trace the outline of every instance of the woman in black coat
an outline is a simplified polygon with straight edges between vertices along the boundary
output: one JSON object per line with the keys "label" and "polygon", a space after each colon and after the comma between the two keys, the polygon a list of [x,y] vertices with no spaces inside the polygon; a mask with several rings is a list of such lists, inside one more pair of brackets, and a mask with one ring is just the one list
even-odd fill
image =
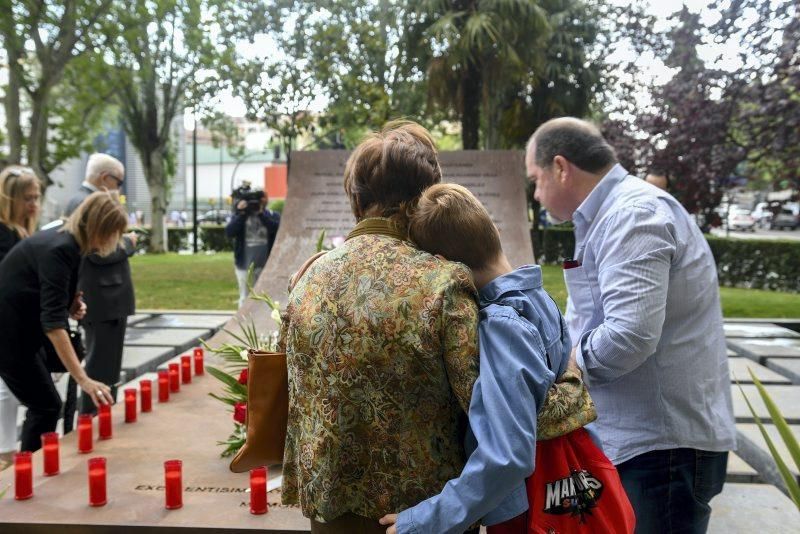
{"label": "woman in black coat", "polygon": [[[41,190],[38,178],[32,170],[28,168],[13,165],[5,168],[0,174],[0,263],[12,247],[35,231],[38,218]],[[17,446],[17,413],[20,403],[0,378],[0,470],[11,461]]]}
{"label": "woman in black coat", "polygon": [[72,347],[68,333],[68,317],[80,318],[85,312],[85,307],[76,291],[78,269],[82,256],[93,252],[103,256],[114,251],[127,225],[127,214],[114,193],[97,192],[88,197],[61,228],[42,231],[16,245],[0,264],[0,348],[0,376],[12,392],[28,410],[21,437],[21,450],[34,451],[41,447],[40,434],[55,430],[61,406],[61,401],[43,360],[37,354],[46,336],[52,344],[60,360],[82,390],[98,405],[113,402],[109,387],[88,377]]}

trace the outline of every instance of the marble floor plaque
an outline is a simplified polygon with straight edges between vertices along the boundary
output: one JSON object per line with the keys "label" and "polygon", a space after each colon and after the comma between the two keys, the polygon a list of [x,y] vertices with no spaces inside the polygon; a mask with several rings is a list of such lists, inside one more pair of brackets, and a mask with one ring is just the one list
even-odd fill
{"label": "marble floor plaque", "polygon": [[762,364],[763,365],[766,359],[771,357],[794,358],[800,358],[800,339],[781,338],[767,339],[753,339],[731,338],[727,340],[728,346],[741,355],[748,357]]}
{"label": "marble floor plaque", "polygon": [[[789,424],[800,424],[800,387],[793,385],[770,385],[765,388],[786,419]],[[755,421],[737,385],[732,385],[733,408],[737,422],[750,423]],[[769,414],[758,393],[755,385],[742,385],[741,387],[759,417],[764,421],[769,419]]]}
{"label": "marble floor plaque", "polygon": [[125,345],[134,346],[149,346],[174,347],[176,351],[181,351],[198,344],[198,339],[207,337],[211,334],[211,329],[161,329],[139,328],[134,327],[126,329]]}
{"label": "marble floor plaque", "polygon": [[[775,462],[763,437],[757,425],[753,423],[737,423],[736,427],[738,436],[738,448],[737,452],[743,459],[757,470],[767,482],[783,486],[783,482],[777,469]],[[800,472],[790,456],[787,448],[775,426],[771,424],[765,424],[765,428],[776,449],[786,463],[789,469],[800,482]],[[800,425],[789,425],[795,436],[800,436]]]}
{"label": "marble floor plaque", "polygon": [[800,339],[800,334],[789,329],[769,323],[725,323],[724,328],[726,337],[731,338],[791,338]]}
{"label": "marble floor plaque", "polygon": [[746,484],[726,483],[721,494],[711,500],[711,516],[708,530],[708,534],[738,534],[753,533],[788,534],[797,532],[798,512],[791,500],[774,486],[766,484]]}
{"label": "marble floor plaque", "polygon": [[204,328],[217,329],[223,326],[230,316],[216,315],[186,314],[172,314],[158,315],[139,322],[135,326],[138,328],[161,328],[165,329],[182,328]]}
{"label": "marble floor plaque", "polygon": [[729,453],[726,478],[726,482],[745,483],[756,483],[760,481],[757,471],[750,465],[734,452]]}
{"label": "marble floor plaque", "polygon": [[127,380],[131,380],[147,372],[153,371],[162,363],[175,355],[175,349],[170,347],[132,346],[129,345],[124,347],[123,352],[122,368],[126,373]]}
{"label": "marble floor plaque", "polygon": [[795,359],[787,358],[768,358],[766,364],[766,366],[787,377],[795,384],[800,385],[800,358]]}
{"label": "marble floor plaque", "polygon": [[758,379],[764,384],[788,384],[792,382],[789,379],[782,375],[747,358],[733,358],[729,360],[729,366],[732,383],[736,378],[741,383],[753,383],[752,379],[748,370],[752,370]]}

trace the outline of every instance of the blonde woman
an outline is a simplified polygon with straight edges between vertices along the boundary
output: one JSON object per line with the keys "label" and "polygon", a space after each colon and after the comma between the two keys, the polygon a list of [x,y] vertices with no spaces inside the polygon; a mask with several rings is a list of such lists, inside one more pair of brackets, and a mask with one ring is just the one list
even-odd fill
{"label": "blonde woman", "polygon": [[[0,263],[14,245],[34,232],[38,220],[41,191],[39,180],[31,169],[18,166],[7,166],[0,174]],[[9,464],[16,448],[16,427],[19,402],[0,378],[0,469]]]}
{"label": "blonde woman", "polygon": [[41,447],[40,434],[55,430],[61,406],[61,400],[43,361],[35,356],[47,338],[65,367],[82,390],[98,405],[112,402],[109,386],[88,377],[72,347],[68,334],[68,317],[79,319],[85,315],[86,309],[76,290],[78,270],[82,257],[93,252],[103,257],[115,251],[127,224],[127,215],[116,194],[98,191],[89,196],[60,229],[44,230],[23,241],[13,248],[0,265],[0,348],[0,376],[20,402],[28,408],[21,436],[21,450],[35,451]]}

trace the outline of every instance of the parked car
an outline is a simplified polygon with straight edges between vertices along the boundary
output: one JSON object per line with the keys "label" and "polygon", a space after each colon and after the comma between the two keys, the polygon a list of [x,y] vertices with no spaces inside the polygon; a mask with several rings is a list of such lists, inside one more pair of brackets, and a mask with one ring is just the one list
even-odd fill
{"label": "parked car", "polygon": [[759,202],[751,213],[752,217],[755,219],[757,227],[768,228],[770,225],[774,215],[771,209],[768,202]]}
{"label": "parked car", "polygon": [[735,206],[730,209],[727,219],[727,227],[731,230],[741,230],[754,232],[756,221],[752,216],[750,210]]}
{"label": "parked car", "polygon": [[791,230],[797,229],[800,225],[800,215],[792,209],[784,207],[773,219],[770,226],[771,229],[782,229],[787,228]]}
{"label": "parked car", "polygon": [[224,210],[210,210],[201,215],[198,215],[198,223],[220,224],[224,224],[231,218],[232,214],[230,210],[222,209]]}

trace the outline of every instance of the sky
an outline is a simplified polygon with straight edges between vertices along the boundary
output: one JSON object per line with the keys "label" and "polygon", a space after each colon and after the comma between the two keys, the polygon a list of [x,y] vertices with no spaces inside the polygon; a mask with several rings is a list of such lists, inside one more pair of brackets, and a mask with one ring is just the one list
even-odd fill
{"label": "sky", "polygon": [[[715,22],[714,14],[705,8],[711,0],[651,0],[644,2],[647,11],[657,17],[657,30],[663,30],[670,27],[669,16],[686,5],[692,12],[701,14],[701,20],[705,25]],[[622,49],[608,59],[613,61],[635,59],[637,64],[642,70],[643,75],[656,85],[663,84],[671,78],[673,72],[651,54],[644,55],[636,59],[634,51]],[[723,57],[722,61],[716,64],[721,68],[733,70],[740,65],[735,51],[722,45],[709,44],[701,47],[698,51],[700,58],[708,62],[712,62],[719,56]],[[229,94],[219,96],[218,108],[235,117],[244,117],[246,110],[242,100]],[[272,48],[273,45],[265,35],[262,39],[258,39],[252,44],[247,44],[242,47],[242,53],[253,56],[266,49]],[[612,4],[627,5],[630,1],[620,0],[611,0]],[[191,130],[192,124],[190,117],[187,113],[186,127]],[[321,100],[315,104],[321,111],[324,107],[325,102]]]}

